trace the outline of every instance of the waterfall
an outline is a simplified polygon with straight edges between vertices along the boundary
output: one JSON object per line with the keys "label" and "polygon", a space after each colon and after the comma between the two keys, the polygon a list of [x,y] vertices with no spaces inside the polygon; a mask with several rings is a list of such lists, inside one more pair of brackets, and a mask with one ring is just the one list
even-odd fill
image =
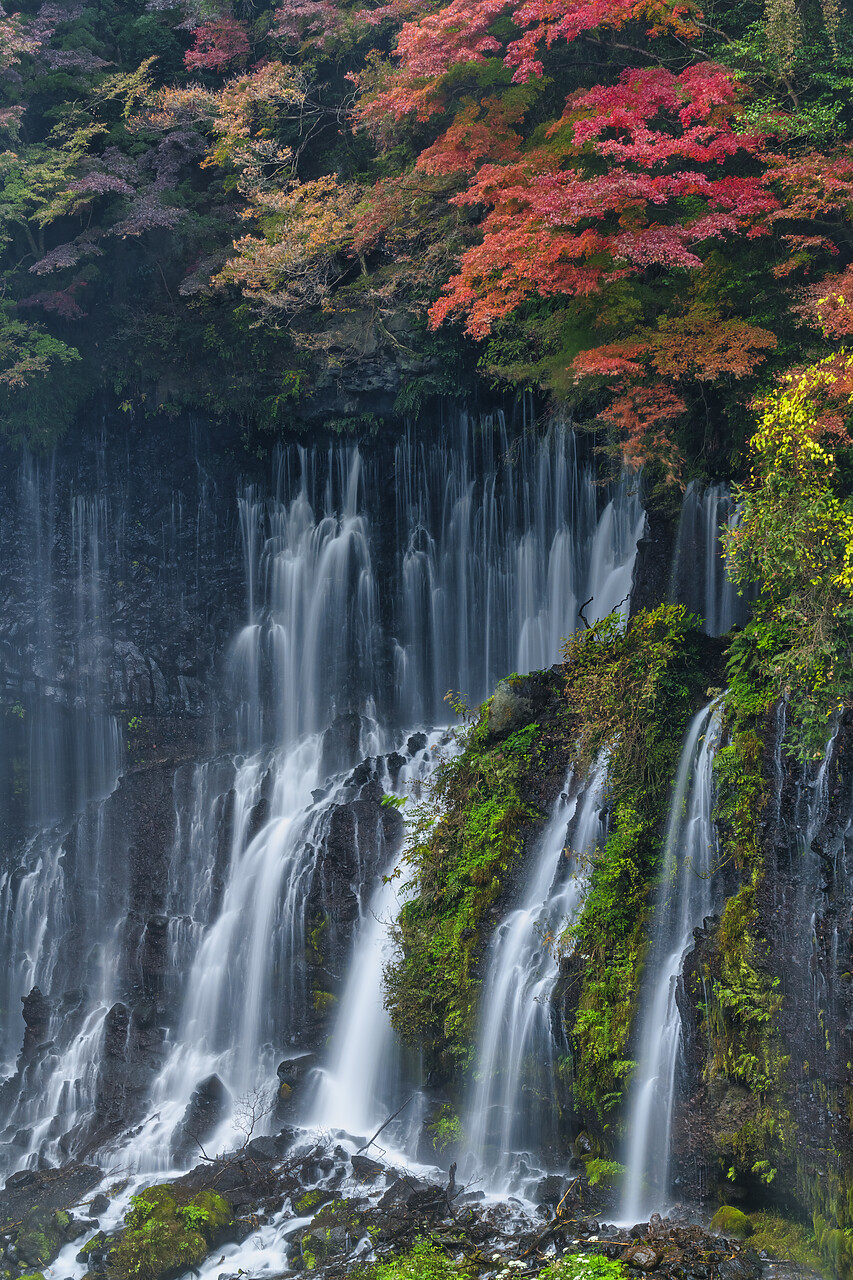
{"label": "waterfall", "polygon": [[[328,1064],[322,1075],[308,1123],[318,1128],[342,1131],[367,1137],[403,1103],[404,1080],[400,1053],[383,1000],[382,972],[390,951],[389,925],[398,916],[402,902],[397,880],[393,875],[399,851],[398,849],[380,882],[362,905],[355,938],[354,953],[342,996],[340,1011],[329,1048]],[[419,784],[427,779],[439,761],[445,761],[459,751],[458,741],[445,731],[433,731],[427,738],[426,744],[401,771],[392,791],[408,800],[419,796]],[[403,1127],[412,1131],[411,1112],[403,1120]],[[395,1134],[385,1131],[385,1142]]]}
{"label": "waterfall", "polygon": [[620,607],[626,617],[636,545],[646,523],[636,484],[627,478],[606,493],[603,505],[592,465],[580,459],[575,435],[556,425],[543,440],[530,432],[512,440],[501,418],[488,430],[475,430],[464,420],[454,432],[426,444],[410,430],[395,449],[397,580],[401,589],[395,613],[395,682],[397,716],[404,724],[441,719],[443,697],[449,688],[460,691],[471,706],[483,700],[502,676],[544,668],[556,660],[561,640],[578,627],[578,608],[592,597],[586,616],[593,621]]}
{"label": "waterfall", "polygon": [[713,763],[721,732],[721,705],[718,701],[694,715],[685,735],[671,799],[657,899],[654,911],[651,946],[646,964],[647,980],[643,983],[637,1032],[638,1062],[631,1088],[633,1097],[628,1116],[626,1171],[621,1214],[633,1223],[647,1217],[651,1211],[664,1209],[669,1190],[670,1141],[678,1062],[682,1046],[681,1018],[675,998],[685,955],[693,943],[693,932],[712,911],[715,898],[713,877],[718,849],[712,817],[713,793]]}
{"label": "waterfall", "polygon": [[677,531],[669,589],[670,600],[684,604],[688,610],[703,619],[703,630],[710,636],[724,635],[734,625],[744,625],[748,616],[748,605],[728,576],[720,535],[721,526],[734,527],[740,518],[726,485],[716,483],[702,490],[696,481],[691,481],[684,494]]}
{"label": "waterfall", "polygon": [[570,921],[580,902],[585,881],[584,857],[594,849],[603,835],[601,814],[607,770],[606,757],[596,762],[587,780],[579,783],[571,773],[538,844],[520,904],[499,923],[488,954],[473,1090],[463,1126],[475,1170],[488,1172],[490,1184],[505,1192],[522,1190],[521,1168],[530,1171],[525,1159],[546,1147],[557,1117],[554,1080],[556,1038],[550,1000],[560,971],[555,939]]}
{"label": "waterfall", "polygon": [[[72,493],[64,514],[53,479],[29,464],[19,503],[45,556],[37,571],[47,705],[63,681],[61,633],[73,636],[72,700],[87,724],[117,735],[116,711],[142,696],[164,717],[173,705],[215,711],[221,751],[156,773],[156,820],[151,818],[145,769],[128,772],[115,789],[118,760],[105,745],[72,748],[45,717],[41,761],[53,750],[63,770],[84,758],[88,782],[76,787],[75,816],[40,798],[36,825],[0,877],[8,927],[4,943],[5,1009],[38,986],[46,1004],[32,1006],[28,1047],[15,1072],[16,1016],[4,1019],[3,1040],[11,1082],[0,1100],[8,1162],[53,1160],[95,1144],[116,1168],[161,1171],[173,1164],[194,1093],[215,1079],[221,1110],[206,1140],[214,1147],[231,1139],[238,1099],[274,1089],[278,1059],[321,1050],[335,981],[347,970],[315,1110],[329,1123],[363,1131],[402,1077],[379,996],[384,926],[394,904],[381,878],[399,851],[380,798],[431,768],[434,743],[403,746],[412,730],[444,722],[449,688],[476,702],[507,672],[551,665],[585,601],[590,620],[627,605],[635,552],[646,519],[630,478],[603,490],[568,429],[511,436],[502,418],[477,422],[462,418],[440,435],[409,430],[392,446],[341,442],[280,448],[269,485],[253,477],[217,516],[215,486],[196,459],[192,501],[177,493],[156,501],[156,526],[134,518],[125,463],[99,441],[85,484],[62,481]],[[243,569],[233,612],[242,616],[215,680],[182,651],[175,676],[161,636],[147,640],[150,618],[131,631],[121,594],[128,580],[153,583],[148,596],[194,636],[190,610],[225,618],[216,569],[231,529],[239,535],[227,555]],[[333,963],[306,959],[320,914]],[[344,1082],[353,1041],[365,1028],[359,1080]],[[64,537],[69,551],[58,567],[53,549]]]}

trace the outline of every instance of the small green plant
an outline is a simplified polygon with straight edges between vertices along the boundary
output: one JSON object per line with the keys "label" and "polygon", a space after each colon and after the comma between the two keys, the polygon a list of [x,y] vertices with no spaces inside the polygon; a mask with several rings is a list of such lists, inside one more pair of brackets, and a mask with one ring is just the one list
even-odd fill
{"label": "small green plant", "polygon": [[586,1172],[590,1185],[594,1186],[598,1185],[609,1186],[615,1185],[624,1175],[626,1171],[625,1166],[617,1161],[600,1158],[593,1158],[586,1162]]}
{"label": "small green plant", "polygon": [[196,1205],[191,1204],[178,1209],[178,1216],[183,1219],[185,1225],[189,1231],[201,1231],[206,1227],[210,1220],[210,1213],[208,1210]]}
{"label": "small green plant", "polygon": [[591,1254],[571,1254],[564,1257],[557,1263],[545,1268],[540,1274],[539,1280],[626,1280],[627,1271],[621,1262],[607,1259],[599,1255]]}
{"label": "small green plant", "polygon": [[391,807],[401,811],[406,805],[408,798],[407,796],[401,796],[387,793],[383,795],[380,803],[384,807]]}
{"label": "small green plant", "polygon": [[428,1127],[432,1140],[434,1149],[441,1154],[450,1146],[459,1143],[463,1137],[463,1131],[460,1119],[452,1107],[448,1104],[444,1104]]}
{"label": "small green plant", "polygon": [[430,1241],[423,1239],[418,1239],[410,1251],[379,1265],[376,1270],[376,1280],[469,1280],[469,1272],[464,1267],[456,1265]]}

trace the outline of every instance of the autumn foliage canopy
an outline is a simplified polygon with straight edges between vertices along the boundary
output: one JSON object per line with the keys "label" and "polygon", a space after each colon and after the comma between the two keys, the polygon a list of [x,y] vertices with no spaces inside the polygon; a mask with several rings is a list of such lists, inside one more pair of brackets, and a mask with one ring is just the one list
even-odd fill
{"label": "autumn foliage canopy", "polygon": [[[17,350],[35,344],[14,366],[24,371],[75,357],[59,351],[96,297],[102,259],[128,240],[159,257],[150,279],[151,325],[137,312],[127,322],[136,331],[202,332],[215,352],[223,324],[256,364],[275,417],[294,386],[306,392],[323,361],[357,359],[368,338],[412,359],[422,389],[452,395],[454,378],[484,377],[493,388],[534,388],[570,405],[576,420],[598,424],[631,462],[659,458],[666,476],[677,479],[683,455],[739,449],[752,400],[780,375],[833,352],[853,332],[853,114],[841,89],[853,72],[852,26],[840,0],[807,10],[794,0],[717,0],[707,11],[681,0],[288,0],[267,7],[156,1],[120,41],[75,39],[77,11],[47,4],[0,17],[0,81],[10,88],[0,118],[9,146],[0,158],[8,196],[2,214],[9,250],[5,310]],[[59,103],[45,109],[21,100],[20,79],[41,87],[55,71]],[[42,141],[16,146],[20,128],[42,111]],[[126,53],[144,27],[154,52],[128,66]],[[844,430],[845,410],[838,402],[826,416],[827,429]]]}

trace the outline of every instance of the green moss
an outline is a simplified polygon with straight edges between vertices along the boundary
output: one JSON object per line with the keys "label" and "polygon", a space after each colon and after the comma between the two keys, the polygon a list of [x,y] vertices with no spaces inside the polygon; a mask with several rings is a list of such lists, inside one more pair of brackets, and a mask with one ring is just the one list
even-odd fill
{"label": "green moss", "polygon": [[757,1213],[749,1215],[754,1229],[750,1239],[750,1246],[758,1252],[765,1251],[772,1257],[821,1271],[821,1261],[813,1233],[800,1224],[771,1213]]}
{"label": "green moss", "polygon": [[586,1161],[585,1168],[590,1185],[611,1188],[619,1182],[626,1172],[625,1166],[616,1161],[595,1157]]}
{"label": "green moss", "polygon": [[307,958],[309,963],[313,965],[320,965],[324,964],[323,937],[329,926],[330,918],[327,914],[322,914],[314,925],[308,932],[308,939]]}
{"label": "green moss", "polygon": [[439,765],[419,806],[413,814],[403,865],[412,872],[407,888],[414,891],[402,910],[395,929],[397,954],[385,971],[386,1003],[396,1030],[410,1043],[424,1047],[429,1068],[450,1071],[469,1062],[472,1052],[480,981],[478,965],[486,919],[521,848],[523,827],[541,819],[541,814],[521,797],[520,782],[534,767],[538,749],[539,724],[531,723],[498,741],[488,728],[489,703],[484,703],[474,724],[462,734],[463,753]]}
{"label": "green moss", "polygon": [[707,680],[706,643],[695,629],[697,621],[680,606],[666,605],[638,613],[625,633],[618,615],[612,615],[572,639],[565,647],[566,694],[580,731],[580,765],[589,767],[600,751],[608,752],[608,787],[615,801],[606,845],[594,853],[584,908],[565,936],[581,969],[573,1029],[575,1098],[588,1113],[595,1112],[602,1122],[619,1103],[634,1066],[628,1052],[646,935],[647,906],[659,859],[665,815],[685,725]]}
{"label": "green moss", "polygon": [[717,1210],[711,1222],[710,1230],[714,1233],[729,1238],[745,1240],[753,1233],[753,1226],[748,1216],[736,1207],[724,1205]]}
{"label": "green moss", "polygon": [[70,1221],[70,1215],[64,1211],[54,1211],[34,1206],[26,1212],[15,1242],[18,1257],[22,1265],[32,1267],[47,1266],[56,1258],[66,1238],[65,1234]]}
{"label": "green moss", "polygon": [[825,1266],[836,1280],[853,1280],[853,1231],[840,1229],[827,1223],[821,1215],[817,1214],[813,1218],[815,1238],[819,1254]]}
{"label": "green moss", "polygon": [[320,1205],[328,1198],[327,1193],[319,1189],[314,1189],[305,1193],[294,1205],[294,1211],[298,1217],[302,1217],[306,1216]]}
{"label": "green moss", "polygon": [[788,1060],[779,1050],[776,1026],[782,1003],[778,977],[771,977],[758,967],[765,946],[756,936],[757,916],[754,885],[750,882],[728,900],[716,936],[716,945],[720,958],[719,975],[711,982],[711,998],[707,1004],[708,1026],[713,1054],[709,1073],[744,1083],[757,1097],[762,1098],[779,1086]]}
{"label": "green moss", "polygon": [[157,1280],[197,1266],[204,1258],[215,1239],[232,1218],[228,1203],[216,1192],[204,1191],[180,1204],[180,1196],[170,1184],[152,1187],[131,1198],[131,1207],[125,1217],[125,1227],[109,1257],[108,1273],[117,1280]]}
{"label": "green moss", "polygon": [[337,997],[332,993],[317,988],[312,991],[312,1002],[314,1010],[321,1013],[327,1013],[337,1002]]}
{"label": "green moss", "polygon": [[765,874],[759,822],[766,803],[767,789],[763,764],[769,700],[765,683],[755,660],[753,638],[742,632],[734,637],[728,656],[729,689],[725,705],[730,742],[718,751],[715,763],[717,798],[715,816],[725,858],[746,874],[740,889],[727,900],[714,940],[713,953],[705,972],[705,998],[698,1006],[709,1048],[705,1071],[706,1079],[722,1078],[745,1086],[755,1098],[751,1113],[736,1131],[720,1135],[719,1152],[729,1180],[747,1175],[769,1185],[775,1179],[780,1161],[787,1160],[793,1152],[795,1136],[792,1119],[785,1101],[785,1074],[789,1059],[783,1050],[777,1023],[782,1005],[779,978],[767,969],[768,943],[762,937],[756,895]]}

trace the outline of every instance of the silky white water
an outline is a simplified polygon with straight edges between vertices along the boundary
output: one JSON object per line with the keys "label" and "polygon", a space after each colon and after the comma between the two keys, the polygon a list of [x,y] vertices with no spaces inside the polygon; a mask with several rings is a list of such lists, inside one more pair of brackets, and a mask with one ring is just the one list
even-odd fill
{"label": "silky white water", "polygon": [[672,1118],[678,1063],[682,1045],[682,1024],[675,993],[686,953],[693,944],[693,932],[712,911],[715,899],[714,875],[719,854],[713,820],[713,764],[721,732],[721,704],[717,701],[694,716],[686,732],[672,793],[662,864],[652,926],[652,937],[640,999],[637,1066],[631,1085],[621,1217],[634,1223],[667,1208]]}
{"label": "silky white water", "polygon": [[530,1160],[547,1144],[546,1135],[555,1122],[554,1091],[555,1056],[558,1045],[550,999],[559,974],[559,937],[580,905],[588,867],[586,859],[603,837],[602,816],[607,763],[604,757],[595,764],[588,778],[579,781],[571,772],[538,844],[519,904],[498,925],[486,962],[473,1092],[464,1116],[470,1171],[486,1178],[490,1190],[506,1192],[523,1190],[530,1177]]}
{"label": "silky white water", "polygon": [[[245,620],[217,677],[217,729],[237,749],[175,770],[173,833],[166,841],[162,917],[135,925],[127,915],[136,891],[127,871],[134,832],[122,817],[117,723],[106,705],[109,655],[131,651],[103,630],[104,605],[127,572],[122,501],[79,491],[65,513],[50,505],[51,481],[29,462],[21,475],[21,500],[44,558],[38,573],[49,601],[55,524],[68,519],[75,570],[76,681],[86,747],[71,753],[48,699],[34,720],[39,775],[51,776],[51,751],[78,811],[68,818],[54,792],[37,798],[34,834],[0,884],[8,919],[5,1008],[16,1011],[21,994],[38,985],[49,1001],[53,1043],[7,1091],[6,1140],[15,1139],[15,1164],[74,1150],[121,1100],[101,1064],[110,1027],[130,1022],[123,1054],[131,1054],[138,983],[135,953],[127,951],[129,931],[166,930],[165,971],[140,1011],[145,1019],[169,1011],[160,1041],[148,1049],[125,1107],[131,1137],[109,1118],[114,1166],[162,1172],[173,1161],[181,1118],[198,1084],[217,1075],[227,1104],[211,1145],[232,1141],[238,1101],[276,1088],[276,1062],[304,1052],[312,998],[305,966],[306,912],[338,808],[359,792],[347,783],[349,769],[367,757],[374,782],[390,790],[430,765],[416,750],[393,785],[383,760],[415,728],[444,723],[448,689],[476,704],[509,672],[549,666],[578,623],[582,604],[588,620],[627,608],[636,546],[646,524],[636,484],[630,477],[602,492],[572,433],[556,425],[543,438],[528,432],[512,437],[502,420],[460,420],[430,435],[409,430],[391,447],[363,448],[344,442],[281,449],[269,484],[240,485],[234,507],[245,588]],[[361,1131],[400,1085],[402,1067],[380,1006],[384,926],[394,904],[380,879],[398,856],[375,831],[356,831],[351,850],[359,918],[320,1090],[311,1106],[324,1123]],[[179,554],[188,520],[177,494],[161,534],[175,598],[183,597]],[[195,522],[196,560],[219,531],[203,486]],[[47,607],[41,634],[45,670],[58,671],[53,617]],[[358,1046],[364,1070],[351,1080],[343,1068],[366,1021],[375,1031]],[[7,1070],[12,1072],[21,1023],[12,1016],[3,1026]],[[147,657],[143,674],[159,698],[163,675]],[[68,1015],[71,991],[80,1009]]]}

